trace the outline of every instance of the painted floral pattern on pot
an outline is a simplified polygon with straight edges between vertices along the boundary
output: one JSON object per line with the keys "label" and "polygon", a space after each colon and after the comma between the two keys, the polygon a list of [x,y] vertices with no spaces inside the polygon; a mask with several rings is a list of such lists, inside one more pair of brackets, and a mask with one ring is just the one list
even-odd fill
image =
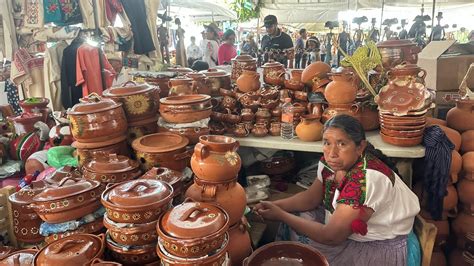
{"label": "painted floral pattern on pot", "polygon": [[150,109],[150,103],[148,99],[143,95],[139,94],[135,95],[128,96],[126,101],[125,102],[125,107],[127,110],[127,112],[136,115],[142,114],[146,112]]}

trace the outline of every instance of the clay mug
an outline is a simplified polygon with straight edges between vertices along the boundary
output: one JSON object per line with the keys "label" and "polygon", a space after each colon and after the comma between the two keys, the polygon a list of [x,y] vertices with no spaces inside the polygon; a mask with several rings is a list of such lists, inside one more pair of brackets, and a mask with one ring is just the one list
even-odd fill
{"label": "clay mug", "polygon": [[253,121],[255,117],[255,115],[250,108],[243,108],[241,111],[241,120],[244,121]]}
{"label": "clay mug", "polygon": [[222,102],[222,106],[225,108],[234,109],[236,106],[237,100],[234,98],[230,96],[226,95],[225,97],[224,95]]}
{"label": "clay mug", "polygon": [[247,137],[249,135],[250,131],[245,123],[238,123],[235,127],[233,134],[237,137]]}
{"label": "clay mug", "polygon": [[269,131],[270,133],[270,135],[275,136],[280,136],[281,132],[281,122],[271,122]]}
{"label": "clay mug", "polygon": [[263,123],[256,123],[254,128],[252,130],[252,134],[256,137],[265,137],[268,133],[267,124]]}

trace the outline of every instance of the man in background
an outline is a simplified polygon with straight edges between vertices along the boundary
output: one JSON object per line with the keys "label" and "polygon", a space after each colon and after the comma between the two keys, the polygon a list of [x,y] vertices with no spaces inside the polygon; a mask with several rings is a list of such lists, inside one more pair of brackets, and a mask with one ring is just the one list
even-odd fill
{"label": "man in background", "polygon": [[288,57],[287,50],[293,48],[293,42],[290,36],[281,30],[278,26],[278,22],[276,16],[272,15],[267,15],[264,19],[264,25],[266,29],[267,34],[262,39],[261,45],[261,49],[264,54],[264,62],[267,62],[271,59],[281,63],[286,67],[288,62]]}
{"label": "man in background", "polygon": [[190,41],[191,39],[191,44],[187,47],[187,51],[188,59],[187,57],[188,65],[188,66],[192,66],[194,62],[194,61],[199,60],[202,58],[202,52],[199,46],[195,44],[196,40],[195,36],[191,36]]}
{"label": "man in background", "polygon": [[295,68],[303,68],[306,66],[303,66],[302,67],[301,62],[305,53],[305,42],[307,38],[307,33],[306,29],[300,29],[299,33],[300,37],[296,40],[295,51]]}

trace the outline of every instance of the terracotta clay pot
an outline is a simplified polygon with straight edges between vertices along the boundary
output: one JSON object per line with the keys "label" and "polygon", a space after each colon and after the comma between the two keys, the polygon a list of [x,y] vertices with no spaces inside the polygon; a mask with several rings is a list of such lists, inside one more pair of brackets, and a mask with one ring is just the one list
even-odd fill
{"label": "terracotta clay pot", "polygon": [[466,234],[474,232],[472,226],[474,223],[474,216],[462,212],[458,214],[458,215],[453,221],[451,224],[453,230],[457,238],[457,247],[461,249],[465,249],[466,239]]}
{"label": "terracotta clay pot", "polygon": [[408,82],[411,80],[415,81],[424,85],[425,83],[425,78],[427,73],[426,70],[422,69],[415,64],[410,64],[402,63],[396,67],[392,68],[387,72],[387,77],[388,75],[389,82],[393,83],[397,81]]}
{"label": "terracotta clay pot", "polygon": [[412,64],[416,64],[418,59],[418,54],[422,49],[415,43],[410,40],[388,40],[383,42],[378,43],[377,46],[382,57],[382,64],[384,69],[388,70],[404,62],[408,62]]}
{"label": "terracotta clay pot", "polygon": [[461,249],[455,248],[457,249],[452,250],[450,254],[449,255],[449,265],[456,266],[472,266],[473,264],[472,259],[469,259],[469,257],[467,253]]}
{"label": "terracotta clay pot", "polygon": [[[449,214],[451,216],[455,216],[451,214],[454,214],[457,212],[458,194],[455,187],[452,185],[447,185],[446,189],[447,193],[446,195],[443,199],[443,211],[445,214]],[[420,200],[420,205],[425,208],[428,204],[428,194],[424,191],[421,183],[417,183],[414,188],[413,190]],[[434,220],[429,216],[427,214],[426,218],[432,220]]]}
{"label": "terracotta clay pot", "polygon": [[462,158],[458,151],[453,150],[452,152],[450,168],[450,182],[453,184],[457,182],[458,180],[458,175],[460,172],[462,168]]}
{"label": "terracotta clay pot", "polygon": [[329,104],[329,105],[324,111],[320,120],[324,123],[333,117],[340,114],[345,114],[350,115],[359,120],[360,120],[360,106],[356,104]]}
{"label": "terracotta clay pot", "polygon": [[35,255],[38,253],[38,249],[34,248],[30,249],[25,249],[10,253],[5,257],[1,259],[0,260],[0,265],[10,266],[14,266],[18,265],[21,266],[25,265],[26,266],[33,265]]}
{"label": "terracotta clay pot", "polygon": [[143,120],[156,118],[158,110],[160,96],[159,95],[160,91],[159,87],[153,86],[146,84],[137,84],[131,81],[128,81],[120,86],[107,89],[103,92],[103,96],[114,100],[121,103],[125,112],[128,122],[137,122]]}
{"label": "terracotta clay pot", "polygon": [[474,100],[456,100],[456,106],[449,110],[446,117],[447,125],[452,128],[462,133],[465,131],[474,129]]}
{"label": "terracotta clay pot", "polygon": [[320,117],[316,115],[303,115],[301,121],[298,125],[295,130],[296,134],[300,140],[309,142],[318,141],[322,139],[323,130],[323,126],[320,121]]}
{"label": "terracotta clay pot", "polygon": [[241,111],[241,120],[245,122],[246,121],[253,121],[255,117],[255,115],[250,108],[243,108]]}
{"label": "terracotta clay pot", "polygon": [[360,117],[360,121],[365,131],[369,131],[378,129],[380,127],[379,118],[379,113],[377,109],[372,109],[371,107],[362,105],[361,110],[359,117]]}
{"label": "terracotta clay pot", "polygon": [[236,83],[238,87],[239,91],[243,92],[256,91],[260,88],[260,75],[255,71],[244,70],[243,72],[237,80]]}
{"label": "terracotta clay pot", "polygon": [[228,251],[232,261],[232,265],[242,265],[244,259],[248,257],[252,252],[252,247],[250,235],[248,231],[249,227],[248,221],[243,216],[241,220],[229,228],[228,233],[229,231],[229,244]]}
{"label": "terracotta clay pot", "polygon": [[[221,247],[225,240],[226,232],[229,227],[229,218],[224,209],[217,205],[208,203],[198,202],[190,202],[188,201],[177,206],[164,214],[160,219],[156,227],[159,237],[159,242],[167,252],[174,256],[185,258],[198,258],[204,256],[217,250]],[[159,252],[159,246],[156,251]]]}
{"label": "terracotta clay pot", "polygon": [[36,255],[34,259],[34,265],[42,266],[53,265],[60,265],[66,263],[73,265],[89,265],[93,259],[102,257],[104,250],[104,234],[98,236],[87,234],[76,234],[54,242],[42,248]]}
{"label": "terracotta clay pot", "polygon": [[60,233],[54,233],[44,237],[44,241],[48,244],[49,244],[58,240],[68,237],[72,235],[83,234],[92,234],[96,235],[101,233],[102,232],[104,228],[103,219],[100,218],[92,222],[79,226],[76,230],[68,231]]}
{"label": "terracotta clay pot", "polygon": [[191,145],[195,144],[199,142],[199,137],[205,135],[209,135],[210,131],[211,130],[207,127],[195,127],[177,128],[159,127],[159,131],[160,133],[165,132],[167,132],[179,135],[185,137],[189,140],[189,145]]}
{"label": "terracotta clay pot", "polygon": [[14,126],[15,132],[17,135],[30,133],[37,130],[33,127],[36,122],[42,121],[42,115],[37,113],[23,113],[20,115],[7,117],[8,121],[10,121]]}
{"label": "terracotta clay pot", "polygon": [[102,191],[102,188],[99,182],[68,177],[60,181],[56,187],[47,188],[33,198],[34,202],[30,205],[41,218],[44,221],[51,223],[60,223],[80,218],[95,211],[100,208],[100,203],[98,200]]}
{"label": "terracotta clay pot", "polygon": [[249,135],[250,131],[244,123],[240,123],[236,125],[234,130],[233,132],[234,136],[239,137],[247,137]]}
{"label": "terracotta clay pot", "polygon": [[281,134],[281,122],[271,122],[269,131],[270,135],[275,136],[280,136]]}
{"label": "terracotta clay pot", "polygon": [[154,167],[148,171],[142,176],[141,175],[140,179],[150,179],[159,180],[167,183],[173,187],[173,193],[172,197],[174,198],[175,197],[180,196],[183,191],[183,187],[184,185],[183,180],[183,176],[180,172],[172,170],[167,168],[161,167]]}
{"label": "terracotta clay pot", "polygon": [[178,73],[169,71],[167,72],[146,72],[148,73],[141,75],[143,76],[138,75],[134,76],[139,80],[147,83],[154,86],[158,86],[160,89],[160,98],[163,98],[169,96],[169,87],[168,83],[170,79],[176,77]]}
{"label": "terracotta clay pot", "polygon": [[428,220],[427,218],[426,222],[431,223],[435,225],[437,229],[437,232],[435,241],[433,249],[434,252],[438,252],[443,251],[446,247],[448,239],[450,234],[450,230],[449,221],[445,220],[438,221],[432,220]]}
{"label": "terracotta clay pot", "polygon": [[474,151],[474,130],[467,130],[469,131],[465,131],[462,135],[461,150],[464,153],[472,151]]}
{"label": "terracotta clay pot", "polygon": [[209,79],[203,73],[199,73],[194,72],[190,73],[187,73],[186,76],[192,79],[193,79],[193,91],[199,94],[211,95],[211,83]]}
{"label": "terracotta clay pot", "polygon": [[207,202],[216,202],[226,211],[229,216],[229,224],[236,224],[240,220],[244,213],[247,202],[245,192],[242,186],[238,183],[236,178],[225,182],[208,182],[197,177],[195,177],[195,183],[188,188],[185,195],[190,198],[196,201]]}
{"label": "terracotta clay pot", "polygon": [[51,112],[52,112],[48,105],[50,101],[49,99],[40,97],[33,97],[35,98],[31,98],[24,100],[20,100],[19,104],[22,109],[24,113],[28,113],[32,114],[35,113],[40,114],[42,115],[42,119],[41,121],[48,124],[49,126],[48,120],[50,120]]}
{"label": "terracotta clay pot", "polygon": [[238,55],[238,56],[232,59],[231,62],[232,67],[231,78],[232,81],[236,81],[239,78],[243,71],[247,70],[250,71],[256,71],[257,69],[257,59],[252,57],[249,55]]}
{"label": "terracotta clay pot", "polygon": [[267,136],[267,135],[269,131],[267,125],[268,123],[266,122],[264,123],[256,123],[252,130],[251,131],[253,135],[253,136],[258,137],[263,137]]}
{"label": "terracotta clay pot", "polygon": [[149,179],[141,179],[128,181],[110,186],[102,193],[101,201],[105,208],[109,219],[117,223],[147,223],[158,220],[156,219],[169,208],[172,197],[173,189],[168,183],[162,181]]}
{"label": "terracotta clay pot", "polygon": [[127,130],[127,120],[121,103],[117,103],[110,99],[102,99],[97,96],[90,96],[87,98],[82,98],[80,103],[73,106],[72,109],[67,112],[70,123],[71,131],[73,136],[77,141],[85,143],[94,143],[106,141],[115,138],[120,137],[125,135]]}
{"label": "terracotta clay pot", "polygon": [[270,122],[271,116],[272,116],[270,112],[267,108],[259,108],[255,115],[256,118],[256,122],[259,123]]}
{"label": "terracotta clay pot", "polygon": [[127,135],[127,143],[131,145],[131,144],[135,139],[140,137],[158,132],[158,126],[157,121],[159,120],[155,117],[135,122],[131,122],[128,124]]}
{"label": "terracotta clay pot", "polygon": [[459,201],[463,203],[464,207],[464,211],[469,211],[469,213],[474,213],[474,181],[463,179],[462,178],[457,185],[457,189],[459,196]]}
{"label": "terracotta clay pot", "polygon": [[463,171],[466,179],[473,180],[474,180],[474,152],[466,152],[468,153],[463,154],[462,158],[463,162],[462,167],[463,167]]}
{"label": "terracotta clay pot", "polygon": [[264,81],[266,84],[275,85],[280,85],[280,86],[284,84],[285,77],[285,73],[286,73],[284,65],[278,62],[267,62],[262,66],[263,70],[263,77]]}
{"label": "terracotta clay pot", "polygon": [[462,139],[461,134],[457,131],[451,128],[445,126],[439,125],[438,125],[443,131],[452,143],[454,144],[456,152],[457,151],[459,151],[461,146]]}
{"label": "terracotta clay pot", "polygon": [[169,94],[169,96],[177,96],[184,95],[195,94],[198,92],[193,89],[195,88],[194,83],[192,78],[185,77],[183,76],[182,76],[170,79],[169,84],[170,89]]}
{"label": "terracotta clay pot", "polygon": [[188,123],[198,121],[209,117],[212,111],[211,98],[209,95],[204,95],[198,94],[195,95],[172,96],[160,99],[160,114],[165,121],[171,123]]}
{"label": "terracotta clay pot", "polygon": [[103,219],[104,226],[108,229],[107,232],[110,237],[114,242],[122,245],[131,246],[138,246],[151,244],[157,242],[158,237],[155,230],[157,222],[157,220],[147,223],[129,223],[117,225],[116,223],[109,219],[107,215],[104,215],[104,221]]}
{"label": "terracotta clay pot", "polygon": [[141,175],[140,166],[138,162],[132,160],[125,156],[113,154],[103,154],[102,156],[98,156],[85,164],[82,169],[84,178],[90,180],[98,181],[105,184],[112,183],[119,183],[125,181],[134,179]]}
{"label": "terracotta clay pot", "polygon": [[114,154],[126,156],[130,156],[130,152],[126,140],[126,136],[122,136],[122,137],[99,143],[81,143],[76,141],[72,143],[72,147],[76,148],[76,151],[78,162],[79,167],[81,167],[88,161],[94,158],[98,155],[104,154]]}
{"label": "terracotta clay pot", "polygon": [[215,69],[207,69],[209,70],[199,72],[206,75],[210,81],[211,87],[211,96],[219,96],[219,90],[222,88],[228,90],[232,89],[231,88],[231,81],[230,74],[227,73],[223,71]]}
{"label": "terracotta clay pot", "polygon": [[315,83],[319,85],[324,85],[322,84],[325,83],[320,81],[325,81],[326,85],[330,80],[328,78],[328,73],[332,72],[331,71],[331,66],[323,62],[319,61],[312,63],[306,67],[302,73],[301,77],[301,81],[307,85],[312,87]]}
{"label": "terracotta clay pot", "polygon": [[291,79],[285,80],[284,84],[286,88],[291,90],[298,91],[302,90],[304,88],[304,84],[301,80],[301,77],[304,70],[302,69],[294,69],[292,70],[291,71]]}
{"label": "terracotta clay pot", "polygon": [[107,237],[106,246],[114,260],[119,262],[125,265],[145,265],[155,262],[159,260],[158,256],[155,250],[156,248],[156,244],[153,244],[141,246],[132,246],[126,249],[116,243],[108,236]]}
{"label": "terracotta clay pot", "polygon": [[251,256],[244,260],[243,266],[264,265],[270,261],[279,265],[289,265],[293,264],[306,266],[313,265],[323,266],[329,264],[324,256],[320,252],[308,245],[292,241],[276,241],[258,248]]}
{"label": "terracotta clay pot", "polygon": [[326,86],[325,91],[325,97],[329,104],[349,104],[353,102],[356,98],[357,89],[354,85],[353,80],[353,73],[333,73],[330,74],[332,81]]}
{"label": "terracotta clay pot", "polygon": [[135,140],[132,144],[136,157],[144,171],[152,168],[153,167],[166,167],[178,171],[183,171],[188,166],[190,157],[192,151],[185,150],[189,142],[188,139],[179,135],[171,133],[156,133],[150,135],[144,136]]}
{"label": "terracotta clay pot", "polygon": [[208,181],[215,182],[226,181],[235,178],[240,170],[241,166],[241,159],[237,152],[239,145],[238,141],[231,137],[214,135],[206,135],[200,137],[200,142],[195,146],[191,161],[191,166],[195,175],[201,179]]}

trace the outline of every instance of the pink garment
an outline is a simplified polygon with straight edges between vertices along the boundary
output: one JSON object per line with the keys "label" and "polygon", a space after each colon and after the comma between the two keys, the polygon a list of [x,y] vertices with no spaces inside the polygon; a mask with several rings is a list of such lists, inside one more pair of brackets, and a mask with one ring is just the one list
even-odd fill
{"label": "pink garment", "polygon": [[100,95],[102,95],[103,90],[111,87],[114,79],[115,73],[113,68],[105,56],[101,53],[104,70],[104,76],[105,80],[106,88],[102,88],[101,72],[100,68],[99,57],[99,48],[86,44],[84,44],[78,48],[77,52],[76,61],[76,86],[82,85],[82,90],[83,98],[94,92]]}
{"label": "pink garment", "polygon": [[232,45],[224,42],[224,43],[221,44],[218,50],[218,63],[219,65],[223,65],[225,63],[229,64],[231,63],[231,59],[237,56],[237,52],[235,47]]}

